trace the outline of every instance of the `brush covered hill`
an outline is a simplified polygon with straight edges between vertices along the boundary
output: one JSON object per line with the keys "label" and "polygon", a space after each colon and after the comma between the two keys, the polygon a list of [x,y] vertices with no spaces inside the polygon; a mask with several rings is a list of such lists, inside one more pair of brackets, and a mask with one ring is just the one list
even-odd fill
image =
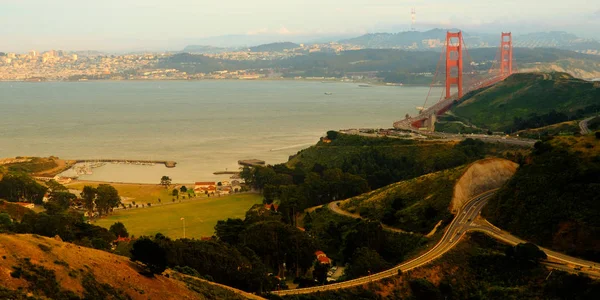
{"label": "brush covered hill", "polygon": [[413,178],[430,173],[457,167],[483,158],[489,155],[500,157],[511,157],[522,151],[522,147],[500,144],[491,144],[469,139],[458,143],[454,142],[430,140],[424,141],[383,137],[377,138],[335,133],[329,131],[330,143],[320,142],[313,146],[301,151],[290,159],[286,165],[290,168],[300,168],[308,171],[323,168],[337,168],[366,179],[371,189],[376,189],[397,182]]}
{"label": "brush covered hill", "polygon": [[550,140],[537,143],[532,154],[525,158],[523,163],[512,178],[485,207],[482,214],[495,225],[524,239],[560,252],[600,262],[600,140],[591,135],[581,137],[556,137]]}
{"label": "brush covered hill", "polygon": [[53,239],[30,234],[0,234],[0,299],[25,299],[29,296],[38,299],[185,299],[248,299],[235,291],[171,271],[162,276],[148,277],[141,275],[139,266],[125,257],[98,250],[83,247]]}
{"label": "brush covered hill", "polygon": [[449,222],[452,218],[452,213],[456,213],[466,201],[483,192],[502,186],[516,171],[517,164],[508,160],[496,158],[489,158],[455,168],[429,174],[413,179],[399,182],[347,200],[340,207],[352,213],[358,213],[363,217],[381,222],[388,225],[408,231],[426,234],[432,231],[439,221]]}
{"label": "brush covered hill", "polygon": [[583,117],[597,112],[600,107],[600,83],[577,79],[565,73],[523,73],[513,74],[504,81],[490,87],[478,90],[465,95],[459,102],[451,108],[451,115],[460,121],[493,131],[513,132],[529,128],[535,128],[545,126]]}

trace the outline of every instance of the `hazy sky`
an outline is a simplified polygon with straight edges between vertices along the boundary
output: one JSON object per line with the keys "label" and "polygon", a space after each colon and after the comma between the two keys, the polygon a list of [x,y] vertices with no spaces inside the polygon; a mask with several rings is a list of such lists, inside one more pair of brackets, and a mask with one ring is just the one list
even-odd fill
{"label": "hazy sky", "polygon": [[101,50],[154,49],[180,49],[186,44],[203,37],[236,34],[276,34],[294,36],[358,34],[369,32],[407,30],[410,25],[410,10],[413,6],[417,12],[417,28],[453,27],[482,32],[512,31],[516,34],[535,31],[564,30],[583,36],[600,38],[600,0],[472,0],[431,0],[415,1],[393,0],[147,0],[0,0],[0,51],[17,51],[57,49],[92,49]]}

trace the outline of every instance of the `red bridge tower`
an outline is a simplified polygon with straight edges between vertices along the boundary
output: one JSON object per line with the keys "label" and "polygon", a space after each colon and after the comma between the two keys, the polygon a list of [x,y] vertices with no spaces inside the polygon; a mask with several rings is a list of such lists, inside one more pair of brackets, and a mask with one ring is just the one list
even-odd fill
{"label": "red bridge tower", "polygon": [[512,73],[513,49],[511,32],[506,33],[502,32],[501,41],[501,53],[500,74],[503,79],[511,75]]}
{"label": "red bridge tower", "polygon": [[458,98],[463,97],[463,56],[462,52],[463,44],[462,32],[460,31],[455,33],[447,32],[446,43],[446,94],[445,98],[448,99],[452,96],[451,89],[452,85],[456,85],[458,89]]}

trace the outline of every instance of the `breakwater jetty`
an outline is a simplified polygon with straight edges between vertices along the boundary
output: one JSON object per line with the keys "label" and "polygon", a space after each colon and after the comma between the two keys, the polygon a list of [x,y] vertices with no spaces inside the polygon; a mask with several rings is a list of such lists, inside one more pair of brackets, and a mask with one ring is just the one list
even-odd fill
{"label": "breakwater jetty", "polygon": [[173,161],[159,160],[138,160],[132,159],[134,160],[126,159],[78,159],[74,161],[77,163],[99,163],[97,162],[105,163],[128,164],[164,164],[168,168],[172,168],[176,167],[177,162]]}

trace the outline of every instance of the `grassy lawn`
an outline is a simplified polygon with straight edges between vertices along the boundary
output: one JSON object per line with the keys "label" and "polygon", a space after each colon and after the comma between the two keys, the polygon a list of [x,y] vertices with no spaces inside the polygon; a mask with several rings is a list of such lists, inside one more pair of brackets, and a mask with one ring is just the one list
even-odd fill
{"label": "grassy lawn", "polygon": [[[134,201],[138,204],[145,204],[150,203],[154,204],[158,202],[159,197],[163,203],[168,202],[172,202],[172,194],[173,186],[167,190],[163,186],[148,184],[129,184],[107,183],[116,188],[119,193],[119,195],[126,198],[122,203],[128,204]],[[70,189],[82,190],[84,186],[88,185],[90,186],[97,187],[99,183],[97,182],[75,182],[65,185]],[[187,187],[194,188],[191,185]],[[202,197],[206,197],[203,194]]]}
{"label": "grassy lawn", "polygon": [[107,228],[119,221],[125,225],[129,233],[136,236],[147,235],[154,235],[159,232],[172,238],[183,238],[182,222],[180,218],[185,217],[186,231],[186,238],[199,238],[203,236],[213,236],[214,228],[218,220],[223,220],[229,218],[244,218],[246,211],[254,204],[261,203],[263,197],[258,194],[246,193],[227,196],[206,198],[195,200],[185,200],[181,203],[162,205],[152,207],[117,211],[108,217],[97,221],[95,224]]}

